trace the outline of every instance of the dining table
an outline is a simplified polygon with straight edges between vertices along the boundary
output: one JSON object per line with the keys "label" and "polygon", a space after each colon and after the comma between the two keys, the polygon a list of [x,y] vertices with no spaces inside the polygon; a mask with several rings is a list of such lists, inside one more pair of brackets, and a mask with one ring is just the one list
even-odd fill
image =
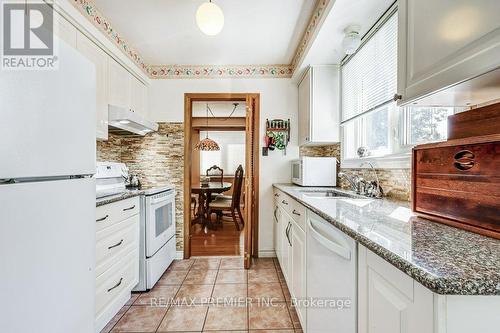
{"label": "dining table", "polygon": [[192,184],[192,193],[198,194],[198,208],[194,218],[191,225],[197,224],[201,224],[205,228],[214,229],[214,225],[211,221],[211,219],[208,215],[210,203],[212,199],[212,192],[217,194],[225,192],[231,189],[232,185],[230,182],[217,182],[201,183],[202,182]]}

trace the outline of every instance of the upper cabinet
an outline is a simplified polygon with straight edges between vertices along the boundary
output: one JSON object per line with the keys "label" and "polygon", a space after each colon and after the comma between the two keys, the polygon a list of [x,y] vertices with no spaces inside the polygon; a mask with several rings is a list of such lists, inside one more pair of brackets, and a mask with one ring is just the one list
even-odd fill
{"label": "upper cabinet", "polygon": [[77,38],[77,50],[95,65],[96,73],[96,139],[107,140],[108,138],[108,58],[109,58],[107,54],[93,42],[81,33],[78,31]]}
{"label": "upper cabinet", "polygon": [[465,0],[398,0],[399,38],[398,53],[398,93],[400,99],[399,104],[406,104],[443,89],[478,76],[500,67],[500,21],[497,16],[500,11],[500,2],[496,0],[479,0],[475,1]]}
{"label": "upper cabinet", "polygon": [[326,144],[339,142],[340,135],[339,86],[339,66],[323,65],[321,66],[311,66],[307,71],[299,84],[298,90],[299,132],[299,145],[303,145]]}
{"label": "upper cabinet", "polygon": [[147,105],[147,87],[130,73],[115,60],[110,58],[108,62],[109,68],[109,104],[110,104],[122,107],[138,113],[144,116],[146,115]]}
{"label": "upper cabinet", "polygon": [[78,31],[74,25],[69,22],[58,13],[54,12],[54,26],[56,26],[54,33],[62,40],[74,48],[76,48],[77,40],[77,35]]}

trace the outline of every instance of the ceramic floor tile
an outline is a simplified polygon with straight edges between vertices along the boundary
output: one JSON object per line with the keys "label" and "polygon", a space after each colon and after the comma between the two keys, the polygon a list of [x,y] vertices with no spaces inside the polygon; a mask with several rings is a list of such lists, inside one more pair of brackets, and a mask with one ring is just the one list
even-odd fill
{"label": "ceramic floor tile", "polygon": [[159,327],[157,332],[190,332],[195,331],[197,332],[202,331],[208,308],[208,306],[199,306],[171,306]]}
{"label": "ceramic floor tile", "polygon": [[260,269],[258,270],[250,270],[248,273],[248,282],[251,283],[270,283],[279,282],[278,275],[275,269]]}
{"label": "ceramic floor tile", "polygon": [[217,270],[190,270],[185,279],[183,283],[184,285],[187,284],[214,284],[217,274]]}
{"label": "ceramic floor tile", "polygon": [[302,329],[298,315],[295,307],[289,304],[288,306],[289,312],[292,322],[294,328],[297,329]]}
{"label": "ceramic floor tile", "polygon": [[178,304],[205,303],[209,303],[213,288],[213,285],[183,285],[179,290],[174,301]]}
{"label": "ceramic floor tile", "polygon": [[217,277],[216,284],[228,284],[234,283],[238,284],[247,283],[247,271],[245,270],[219,270]]}
{"label": "ceramic floor tile", "polygon": [[214,305],[209,307],[209,308],[204,327],[204,331],[236,330],[246,330],[248,325],[247,310],[246,306],[234,306]]}
{"label": "ceramic floor tile", "polygon": [[216,284],[213,291],[212,296],[213,303],[222,304],[225,302],[235,302],[230,304],[237,304],[246,303],[247,291],[247,284]]}
{"label": "ceramic floor tile", "polygon": [[128,310],[113,328],[111,332],[155,332],[167,311],[166,307],[133,306],[132,306]]}
{"label": "ceramic floor tile", "polygon": [[193,270],[215,270],[219,269],[221,259],[215,258],[200,258],[195,260],[195,262],[191,268]]}
{"label": "ceramic floor tile", "polygon": [[129,306],[133,304],[137,299],[140,295],[142,293],[132,293],[130,298],[125,305],[129,305]]}
{"label": "ceramic floor tile", "polygon": [[248,283],[248,297],[252,299],[252,301],[267,300],[274,302],[285,302],[285,298],[283,293],[281,287],[280,283]]}
{"label": "ceramic floor tile", "polygon": [[287,286],[285,283],[282,283],[281,285],[284,296],[286,301],[289,302],[291,298],[291,295]]}
{"label": "ceramic floor tile", "polygon": [[160,285],[155,287],[148,292],[142,293],[134,303],[134,305],[160,306],[165,306],[171,303],[172,300],[175,296],[180,287],[179,285],[174,286],[166,285],[162,286]]}
{"label": "ceramic floor tile", "polygon": [[168,269],[171,270],[189,270],[193,264],[194,263],[194,259],[185,259],[181,260],[174,260]]}
{"label": "ceramic floor tile", "polygon": [[273,305],[249,305],[249,317],[250,329],[293,329],[293,325],[287,308],[286,303],[277,303]]}
{"label": "ceramic floor tile", "polygon": [[188,271],[176,270],[167,270],[159,280],[156,285],[181,285],[183,282],[188,273]]}
{"label": "ceramic floor tile", "polygon": [[106,326],[102,329],[100,333],[107,333],[111,331],[111,330],[126,312],[130,307],[131,306],[126,305],[125,306],[121,308],[117,314],[110,320]]}
{"label": "ceramic floor tile", "polygon": [[254,259],[252,264],[251,269],[275,269],[275,265],[273,259],[274,258],[258,258]]}
{"label": "ceramic floor tile", "polygon": [[222,258],[221,261],[219,269],[223,270],[228,269],[243,269],[244,267],[244,265],[243,258]]}

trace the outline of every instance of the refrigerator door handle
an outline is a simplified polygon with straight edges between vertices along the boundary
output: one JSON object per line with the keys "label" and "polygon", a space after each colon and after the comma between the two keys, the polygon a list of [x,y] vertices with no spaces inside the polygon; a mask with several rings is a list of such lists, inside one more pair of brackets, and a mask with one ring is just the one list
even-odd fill
{"label": "refrigerator door handle", "polygon": [[105,220],[110,216],[108,215],[105,216],[96,220],[96,222],[101,222]]}

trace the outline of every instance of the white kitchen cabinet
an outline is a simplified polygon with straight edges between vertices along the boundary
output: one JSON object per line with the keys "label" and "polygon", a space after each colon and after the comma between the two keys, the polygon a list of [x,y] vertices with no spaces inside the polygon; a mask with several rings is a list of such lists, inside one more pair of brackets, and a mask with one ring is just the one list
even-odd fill
{"label": "white kitchen cabinet", "polygon": [[96,208],[96,302],[95,310],[96,332],[100,332],[130,298],[132,289],[137,285],[139,278],[139,237],[140,231],[139,198],[134,197],[105,205]]}
{"label": "white kitchen cabinet", "polygon": [[290,286],[291,276],[290,272],[291,258],[291,243],[289,234],[291,226],[291,220],[287,213],[280,206],[281,214],[281,227],[282,225],[281,232],[281,256],[280,265],[284,276],[288,286]]}
{"label": "white kitchen cabinet", "polygon": [[497,16],[500,11],[500,2],[496,0],[480,0],[476,1],[464,0],[399,0],[398,5],[398,84],[399,104],[407,104],[432,93],[485,73],[500,66],[500,21]]}
{"label": "white kitchen cabinet", "polygon": [[78,32],[76,46],[78,50],[82,54],[95,65],[96,75],[96,139],[107,140],[108,138],[108,60],[109,56],[99,47],[93,42],[80,32]]}
{"label": "white kitchen cabinet", "polygon": [[434,333],[434,297],[433,293],[375,254],[360,245],[358,255],[358,333]]}
{"label": "white kitchen cabinet", "polygon": [[339,142],[340,138],[339,75],[339,67],[332,65],[323,65],[319,66],[310,66],[298,86],[298,117],[299,145],[313,145],[334,143]]}
{"label": "white kitchen cabinet", "polygon": [[113,59],[108,57],[109,83],[109,89],[108,87],[109,95],[108,102],[110,104],[128,109],[131,109],[131,94],[130,73],[122,66]]}
{"label": "white kitchen cabinet", "polygon": [[[290,234],[291,244],[291,288],[290,292],[296,299],[301,300],[306,298],[306,235],[304,230],[293,220]],[[306,327],[306,308],[298,305],[296,309],[300,320],[302,327]]]}
{"label": "white kitchen cabinet", "polygon": [[147,110],[147,88],[144,84],[134,77],[130,75],[129,83],[130,85],[130,93],[131,91],[130,100],[130,107],[133,111],[142,115],[142,116],[146,116]]}
{"label": "white kitchen cabinet", "polygon": [[69,45],[76,49],[77,45],[77,35],[78,31],[74,25],[73,25],[66,19],[56,12],[54,12],[54,34]]}
{"label": "white kitchen cabinet", "polygon": [[[276,257],[277,257],[279,261],[281,257],[281,250],[282,234],[281,229],[282,231],[282,218],[281,216],[282,212],[276,200],[274,202],[274,221],[273,234],[275,251]],[[277,194],[276,192],[275,195]]]}

